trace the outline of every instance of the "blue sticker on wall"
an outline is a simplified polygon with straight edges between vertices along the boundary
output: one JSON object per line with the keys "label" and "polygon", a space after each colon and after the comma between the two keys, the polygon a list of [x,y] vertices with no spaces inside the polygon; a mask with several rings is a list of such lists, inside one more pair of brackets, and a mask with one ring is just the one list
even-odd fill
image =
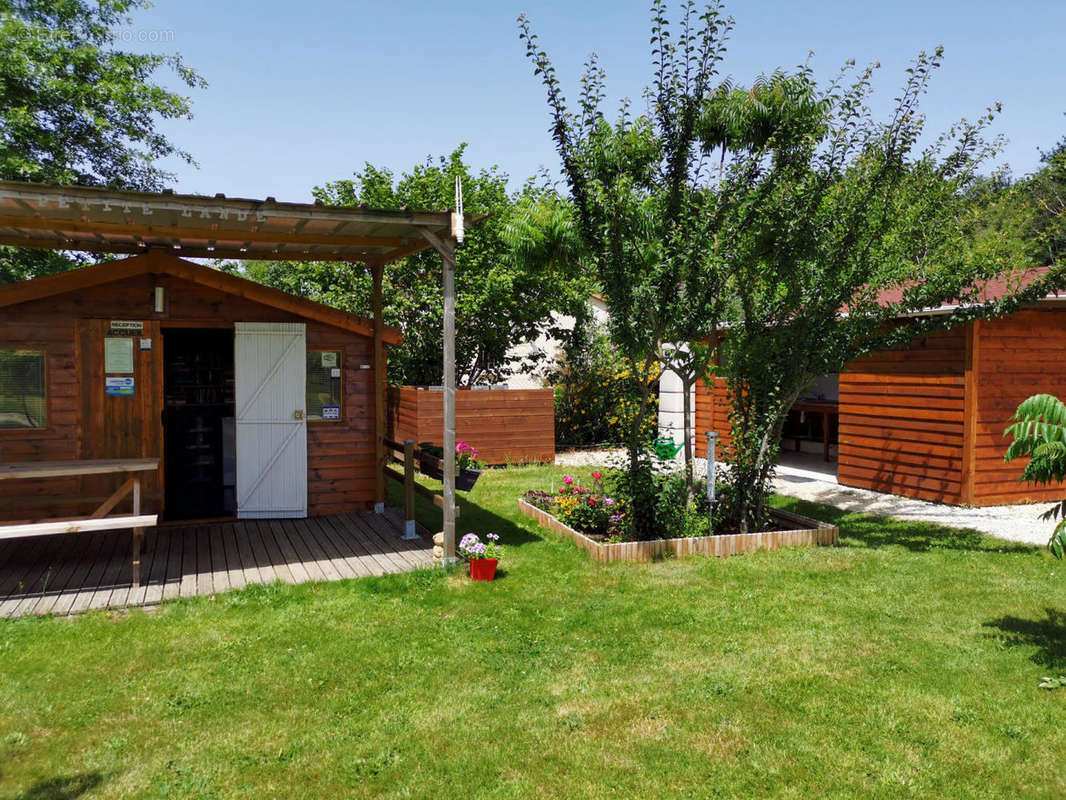
{"label": "blue sticker on wall", "polygon": [[132,377],[105,377],[105,394],[109,396],[134,396],[135,392],[135,379]]}

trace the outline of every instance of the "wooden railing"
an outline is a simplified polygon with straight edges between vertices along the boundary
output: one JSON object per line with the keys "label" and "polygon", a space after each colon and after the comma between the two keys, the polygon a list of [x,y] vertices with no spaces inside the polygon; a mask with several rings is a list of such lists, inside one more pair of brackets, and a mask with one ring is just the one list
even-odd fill
{"label": "wooden railing", "polygon": [[[439,494],[415,481],[416,461],[419,451],[412,439],[406,439],[403,443],[384,437],[386,460],[390,459],[403,465],[403,472],[387,464],[382,468],[386,477],[403,485],[404,503],[405,537],[417,536],[415,529],[415,494],[419,495],[431,501],[439,508],[444,509],[444,498]],[[455,515],[459,517],[459,510],[456,506]]]}
{"label": "wooden railing", "polygon": [[[0,539],[60,534],[132,529],[132,587],[140,587],[140,558],[145,528],[156,526],[157,514],[141,514],[141,482],[140,473],[157,471],[160,460],[156,458],[138,459],[97,459],[38,462],[17,462],[0,464],[0,480],[21,479],[50,479],[111,474],[131,476],[88,517],[0,524]],[[132,514],[111,515],[112,511],[132,492]]]}

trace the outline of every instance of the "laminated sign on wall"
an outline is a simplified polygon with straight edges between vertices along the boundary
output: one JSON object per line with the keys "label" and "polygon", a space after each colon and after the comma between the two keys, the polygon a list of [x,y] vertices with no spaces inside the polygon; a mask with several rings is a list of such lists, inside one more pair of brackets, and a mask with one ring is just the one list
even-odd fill
{"label": "laminated sign on wall", "polygon": [[105,373],[134,373],[133,340],[130,338],[108,337],[104,339],[105,345]]}

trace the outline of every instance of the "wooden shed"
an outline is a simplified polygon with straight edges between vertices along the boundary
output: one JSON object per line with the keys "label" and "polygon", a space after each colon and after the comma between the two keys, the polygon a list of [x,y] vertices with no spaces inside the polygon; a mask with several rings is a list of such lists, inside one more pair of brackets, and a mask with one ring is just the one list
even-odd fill
{"label": "wooden shed", "polygon": [[[367,510],[376,500],[374,355],[373,322],[154,249],[137,256],[0,288],[0,462],[160,457],[162,468],[145,479],[145,509],[169,519],[300,517]],[[114,475],[0,483],[0,520],[85,515],[115,490]],[[399,343],[399,332],[385,327],[384,342]]]}
{"label": "wooden shed", "polygon": [[[835,474],[839,484],[944,503],[979,506],[1062,499],[1064,485],[1041,487],[1018,482],[1024,462],[1003,463],[1008,441],[1002,434],[1019,403],[1033,394],[1047,393],[1066,398],[1066,300],[1051,297],[1008,317],[972,323],[915,340],[905,349],[875,354],[852,363],[838,376],[828,376],[822,396],[802,399],[793,417],[806,417],[809,427],[796,432],[796,447],[806,431],[813,431],[812,462],[821,460],[821,438],[835,457]],[[714,430],[721,435],[721,447],[729,447],[729,406],[725,381],[720,378],[696,388],[697,454],[705,455],[705,431]],[[948,313],[948,307],[928,313]],[[1006,290],[993,285],[989,291]]]}

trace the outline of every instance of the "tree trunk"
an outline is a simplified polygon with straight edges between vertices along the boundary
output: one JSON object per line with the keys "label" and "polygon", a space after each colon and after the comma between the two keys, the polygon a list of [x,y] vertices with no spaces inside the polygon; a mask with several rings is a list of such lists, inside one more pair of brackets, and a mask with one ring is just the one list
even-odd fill
{"label": "tree trunk", "polygon": [[[773,464],[769,456],[775,443],[779,442],[783,425],[789,411],[801,392],[803,384],[799,388],[792,390],[778,405],[773,414],[773,422],[767,426],[760,441],[758,453],[751,466],[750,479],[754,491],[751,495],[743,493],[740,512],[740,532],[745,533],[749,532],[749,519],[755,521],[762,517],[768,492],[766,485]],[[755,497],[754,506],[749,515],[749,509],[752,504],[748,499]]]}

